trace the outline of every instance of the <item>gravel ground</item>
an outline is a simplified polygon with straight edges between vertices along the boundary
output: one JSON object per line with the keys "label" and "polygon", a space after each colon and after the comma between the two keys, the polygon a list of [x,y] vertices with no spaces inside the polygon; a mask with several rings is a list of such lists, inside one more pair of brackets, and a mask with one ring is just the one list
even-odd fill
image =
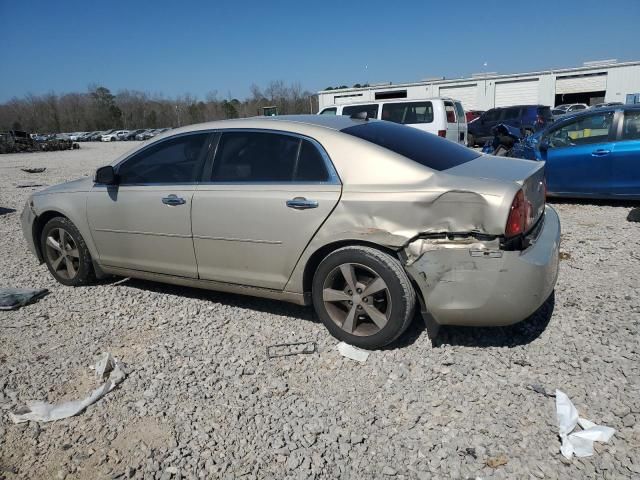
{"label": "gravel ground", "polygon": [[[131,280],[112,281],[81,289],[59,286],[28,251],[19,226],[19,213],[32,188],[15,188],[21,182],[52,184],[87,174],[133,145],[129,143],[85,144],[78,151],[0,155],[0,286],[46,287],[52,292],[39,302],[13,312],[0,312],[0,478],[157,478],[505,478],[640,478],[640,377],[638,335],[640,328],[640,224],[626,220],[633,205],[556,202],[563,224],[563,257],[555,298],[533,319],[512,327],[495,329],[444,328],[434,345],[417,321],[394,348],[373,352],[364,365],[339,356],[332,339],[310,309],[271,301]],[[109,351],[125,364],[128,376],[121,385],[79,416],[51,423],[12,425],[7,414],[30,400],[56,401],[81,398],[96,385],[88,366],[103,351]],[[610,444],[597,444],[594,457],[565,461],[559,452],[554,400],[531,390],[531,383],[566,392],[584,417],[618,430]],[[264,348],[271,344],[297,341],[317,341],[318,353],[269,359]],[[47,166],[43,174],[26,174],[19,169],[25,166]]]}

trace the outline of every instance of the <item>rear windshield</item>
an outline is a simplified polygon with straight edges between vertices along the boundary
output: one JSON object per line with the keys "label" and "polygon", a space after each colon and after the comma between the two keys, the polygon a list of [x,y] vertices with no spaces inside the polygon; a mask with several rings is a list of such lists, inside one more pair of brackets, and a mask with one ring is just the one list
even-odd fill
{"label": "rear windshield", "polygon": [[470,161],[480,156],[479,153],[451,141],[412,127],[405,126],[389,122],[367,122],[362,124],[346,128],[342,132],[365,140],[385,148],[412,160],[422,165],[438,171],[446,170]]}

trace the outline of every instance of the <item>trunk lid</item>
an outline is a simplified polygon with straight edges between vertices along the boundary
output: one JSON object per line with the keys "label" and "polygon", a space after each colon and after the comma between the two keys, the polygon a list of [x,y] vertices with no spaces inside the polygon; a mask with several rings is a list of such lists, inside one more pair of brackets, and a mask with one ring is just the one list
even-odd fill
{"label": "trunk lid", "polygon": [[475,159],[444,171],[449,174],[518,184],[523,191],[524,197],[529,207],[527,211],[529,216],[527,224],[533,227],[544,211],[545,200],[544,162],[519,159],[507,157],[500,157],[489,155],[482,155]]}

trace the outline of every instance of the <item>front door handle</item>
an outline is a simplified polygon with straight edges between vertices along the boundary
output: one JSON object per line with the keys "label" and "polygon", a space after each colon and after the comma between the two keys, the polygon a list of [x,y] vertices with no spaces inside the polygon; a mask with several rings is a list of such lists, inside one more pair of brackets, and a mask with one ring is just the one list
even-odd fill
{"label": "front door handle", "polygon": [[609,151],[611,150],[599,149],[592,152],[592,156],[599,157],[608,155],[612,152]]}
{"label": "front door handle", "polygon": [[299,210],[315,208],[319,207],[318,201],[314,200],[309,200],[303,197],[297,197],[286,201],[287,207]]}
{"label": "front door handle", "polygon": [[179,197],[174,194],[171,194],[167,196],[162,198],[162,203],[166,205],[173,206],[182,205],[186,203],[186,199]]}

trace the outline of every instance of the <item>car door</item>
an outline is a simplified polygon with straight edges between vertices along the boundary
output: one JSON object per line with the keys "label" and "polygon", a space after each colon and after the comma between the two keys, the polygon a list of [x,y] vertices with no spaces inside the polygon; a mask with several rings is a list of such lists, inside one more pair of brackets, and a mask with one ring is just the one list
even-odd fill
{"label": "car door", "polygon": [[463,106],[459,101],[454,102],[457,116],[458,130],[458,143],[465,145],[467,144],[467,124],[465,112]]}
{"label": "car door", "polygon": [[612,154],[612,188],[615,195],[634,196],[640,198],[640,108],[623,112],[619,112],[621,125],[618,141],[614,144]]}
{"label": "car door", "polygon": [[446,129],[446,138],[457,143],[459,140],[459,133],[458,122],[455,107],[452,101],[445,101],[444,104],[445,111]]}
{"label": "car door", "polygon": [[192,208],[192,228],[199,275],[201,279],[274,289],[283,289],[302,252],[337,203],[341,193],[341,185],[328,157],[320,145],[312,139],[286,133],[260,130],[226,130],[220,134],[207,182],[200,184],[194,196]]}
{"label": "car door", "polygon": [[575,117],[552,128],[543,136],[540,146],[541,158],[546,161],[547,190],[551,193],[593,196],[607,195],[611,193],[610,184],[612,176],[611,161],[611,152],[613,148],[612,128],[613,120],[613,112],[603,112]]}
{"label": "car door", "polygon": [[100,263],[108,266],[189,277],[198,277],[191,230],[191,202],[207,151],[213,136],[209,133],[194,133],[170,137],[152,144],[121,162],[115,168],[118,184],[113,186],[95,184],[87,198],[87,213],[92,236],[97,247]]}

